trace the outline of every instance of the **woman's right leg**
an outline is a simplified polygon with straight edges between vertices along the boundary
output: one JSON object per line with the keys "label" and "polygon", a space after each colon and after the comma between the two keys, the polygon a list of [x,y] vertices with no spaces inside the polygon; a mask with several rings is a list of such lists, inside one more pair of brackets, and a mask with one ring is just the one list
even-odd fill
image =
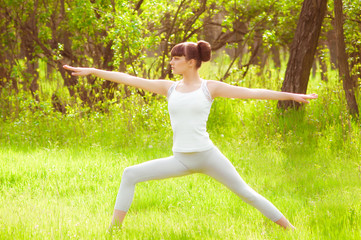
{"label": "woman's right leg", "polygon": [[121,225],[128,210],[132,202],[134,194],[135,186],[137,183],[152,180],[156,180],[168,178],[173,177],[178,177],[193,173],[181,163],[172,156],[171,157],[154,160],[142,163],[134,166],[128,167],[124,170],[120,186],[116,200],[114,212],[112,221],[111,226],[119,226]]}
{"label": "woman's right leg", "polygon": [[127,212],[115,209],[114,210],[113,215],[110,226],[110,230],[115,226],[120,227],[125,217]]}

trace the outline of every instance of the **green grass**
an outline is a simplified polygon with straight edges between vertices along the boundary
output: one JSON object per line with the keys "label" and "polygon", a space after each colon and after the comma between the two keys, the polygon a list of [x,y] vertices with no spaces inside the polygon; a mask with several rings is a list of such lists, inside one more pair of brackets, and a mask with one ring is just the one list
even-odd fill
{"label": "green grass", "polygon": [[[164,98],[156,99],[146,106],[136,95],[111,106],[108,113],[85,112],[81,109],[70,109],[68,116],[52,112],[50,103],[43,102],[42,111],[22,111],[18,117],[0,121],[0,239],[303,239],[358,239],[361,235],[361,142],[361,125],[359,120],[351,118],[347,112],[341,87],[334,76],[328,84],[315,79],[309,85],[310,92],[318,92],[320,97],[298,112],[281,112],[277,110],[275,101],[217,99],[214,103],[208,125],[211,139],[231,161],[247,183],[277,206],[298,229],[294,232],[286,232],[264,217],[255,209],[244,203],[227,189],[209,177],[199,174],[178,178],[141,183],[137,184],[135,197],[122,229],[110,235],[106,232],[112,213],[123,169],[128,166],[146,161],[171,155],[172,136]],[[267,88],[276,89],[278,84],[274,78]],[[256,81],[251,83],[255,87],[261,87],[262,83]],[[248,85],[253,80],[250,76],[244,85]]]}

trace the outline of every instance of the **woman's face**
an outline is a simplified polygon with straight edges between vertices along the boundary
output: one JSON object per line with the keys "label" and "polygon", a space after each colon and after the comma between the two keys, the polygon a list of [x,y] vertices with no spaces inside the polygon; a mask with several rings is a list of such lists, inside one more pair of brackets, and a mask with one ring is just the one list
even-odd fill
{"label": "woman's face", "polygon": [[189,70],[191,67],[190,61],[187,61],[185,58],[185,56],[174,56],[170,62],[171,67],[173,72],[173,74],[182,74]]}

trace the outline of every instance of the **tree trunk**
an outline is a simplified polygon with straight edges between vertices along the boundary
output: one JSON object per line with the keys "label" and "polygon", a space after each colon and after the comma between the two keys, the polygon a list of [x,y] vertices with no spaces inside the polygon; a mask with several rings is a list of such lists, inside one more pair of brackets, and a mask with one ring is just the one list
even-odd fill
{"label": "tree trunk", "polygon": [[[62,62],[58,61],[57,64],[58,70],[59,70],[64,81],[64,85],[68,88],[69,93],[71,97],[74,97],[76,93],[76,86],[78,83],[78,78],[69,74],[66,74],[66,70],[62,67],[63,63],[67,62],[69,64],[77,64],[76,58],[77,57],[73,56],[71,46],[72,44],[70,40],[71,33],[66,29],[63,30],[60,35],[57,30],[56,32],[56,27],[58,27],[59,26],[54,26],[55,30],[54,28],[52,32],[56,35],[52,37],[58,40],[56,41],[64,44],[64,50],[62,53],[64,59]],[[65,21],[66,17],[66,10],[65,12],[66,5],[65,0],[61,0],[60,3],[60,19]]]}
{"label": "tree trunk", "polygon": [[337,47],[337,54],[339,74],[341,80],[342,80],[348,107],[351,115],[358,115],[359,113],[357,104],[354,91],[354,85],[351,77],[350,76],[348,61],[348,57],[346,52],[345,45],[343,29],[343,19],[342,0],[334,0],[335,22],[336,33]]}
{"label": "tree trunk", "polygon": [[[332,29],[328,31],[326,37],[327,35],[327,44],[329,51],[330,55],[331,67],[332,69],[336,69],[337,63],[337,53],[336,34],[334,29]],[[331,22],[331,23],[334,27],[334,18]]]}
{"label": "tree trunk", "polygon": [[272,46],[271,49],[272,59],[274,63],[274,66],[278,69],[282,68],[281,67],[280,49],[279,47]]}
{"label": "tree trunk", "polygon": [[326,47],[326,43],[322,41],[321,42],[319,48],[316,53],[316,57],[319,63],[319,65],[321,73],[321,80],[325,82],[328,82],[327,67],[325,60],[324,54],[322,52]]}
{"label": "tree trunk", "polygon": [[25,81],[23,87],[24,91],[30,90],[35,100],[39,102],[39,97],[37,93],[39,89],[38,79],[39,75],[37,71],[38,65],[37,60],[34,56],[35,50],[35,44],[33,40],[28,36],[28,32],[34,35],[38,35],[37,22],[36,16],[37,14],[38,1],[34,1],[34,5],[33,10],[25,21],[21,25],[21,29],[20,36],[21,42],[20,46],[25,58],[26,68],[24,72],[24,79]]}
{"label": "tree trunk", "polygon": [[[314,57],[318,43],[319,36],[321,31],[321,27],[327,6],[327,0],[304,0],[292,45],[290,51],[290,58],[287,67],[285,77],[282,88],[282,91],[286,92],[301,93],[306,93],[310,72],[314,59]],[[298,107],[301,105],[293,101],[278,101],[278,107],[285,109],[292,107]]]}

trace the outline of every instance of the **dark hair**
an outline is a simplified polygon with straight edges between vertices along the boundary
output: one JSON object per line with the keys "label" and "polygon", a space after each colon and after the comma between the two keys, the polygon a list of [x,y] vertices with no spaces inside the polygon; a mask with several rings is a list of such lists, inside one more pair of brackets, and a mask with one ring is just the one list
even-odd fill
{"label": "dark hair", "polygon": [[209,43],[205,41],[201,40],[196,43],[192,42],[186,42],[180,43],[174,46],[171,51],[171,55],[172,57],[177,56],[185,56],[186,60],[188,60],[195,59],[197,62],[196,67],[198,68],[200,67],[202,62],[210,61],[211,57],[211,47]]}

